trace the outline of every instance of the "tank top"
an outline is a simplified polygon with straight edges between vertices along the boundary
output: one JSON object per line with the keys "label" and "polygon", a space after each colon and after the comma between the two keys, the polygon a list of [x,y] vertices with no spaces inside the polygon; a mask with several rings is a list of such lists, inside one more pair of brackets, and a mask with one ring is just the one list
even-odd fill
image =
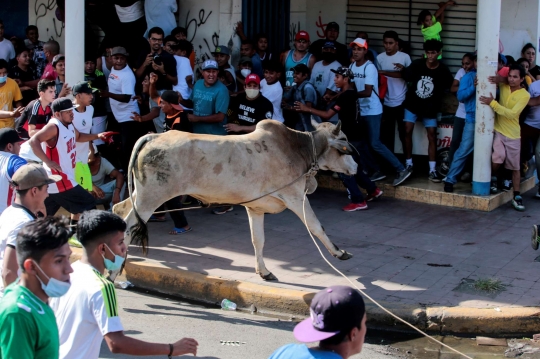
{"label": "tank top", "polygon": [[8,163],[9,159],[14,155],[5,151],[0,151],[0,214],[13,202],[15,193],[12,188],[10,184],[11,178],[8,174]]}
{"label": "tank top", "polygon": [[304,64],[308,66],[310,58],[311,58],[312,54],[308,52],[303,58],[298,61],[295,61],[293,55],[296,50],[290,50],[286,59],[285,64],[286,78],[286,82],[285,86],[287,87],[292,86],[294,82],[293,75],[294,73],[292,69],[297,65],[300,64]]}
{"label": "tank top", "polygon": [[51,118],[49,122],[55,124],[58,130],[56,146],[50,147],[44,142],[42,146],[47,158],[59,164],[62,169],[62,172],[52,170],[44,163],[44,167],[49,174],[61,175],[62,179],[55,183],[49,185],[48,190],[49,194],[54,194],[67,191],[77,185],[74,174],[76,159],[76,147],[75,130],[72,124],[68,125],[67,127],[55,118]]}

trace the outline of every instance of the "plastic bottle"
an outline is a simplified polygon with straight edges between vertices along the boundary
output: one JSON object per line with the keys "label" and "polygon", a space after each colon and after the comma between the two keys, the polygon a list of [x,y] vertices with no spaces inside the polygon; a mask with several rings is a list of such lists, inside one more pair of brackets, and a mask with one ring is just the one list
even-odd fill
{"label": "plastic bottle", "polygon": [[233,302],[228,300],[229,299],[223,299],[221,303],[221,308],[225,310],[234,311],[238,308],[237,307],[236,303]]}

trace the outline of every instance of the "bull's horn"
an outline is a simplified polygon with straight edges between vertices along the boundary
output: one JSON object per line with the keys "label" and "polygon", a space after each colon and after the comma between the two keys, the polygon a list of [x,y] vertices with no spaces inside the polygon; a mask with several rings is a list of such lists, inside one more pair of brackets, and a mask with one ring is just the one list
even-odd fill
{"label": "bull's horn", "polygon": [[341,121],[337,121],[339,122],[335,125],[335,129],[332,132],[333,135],[338,136],[340,134],[341,128]]}
{"label": "bull's horn", "polygon": [[312,115],[311,117],[311,123],[315,130],[317,129],[320,124]]}

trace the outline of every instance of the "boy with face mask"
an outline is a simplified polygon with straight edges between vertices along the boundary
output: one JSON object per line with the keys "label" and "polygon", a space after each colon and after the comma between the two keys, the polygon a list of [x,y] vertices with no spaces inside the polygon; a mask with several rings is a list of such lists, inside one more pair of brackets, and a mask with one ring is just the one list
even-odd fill
{"label": "boy with face mask", "polygon": [[104,275],[105,270],[120,270],[126,256],[127,247],[124,241],[125,222],[119,217],[106,211],[93,210],[83,213],[77,226],[77,237],[83,246],[83,254],[80,261],[74,263],[71,278],[72,286],[64,297],[52,300],[50,304],[55,313],[59,331],[60,345],[60,358],[73,358],[98,359],[102,338],[104,338],[111,352],[142,356],[147,355],[164,355],[175,356],[191,353],[196,355],[198,343],[193,339],[185,338],[173,344],[148,343],[126,336],[123,332],[123,327],[118,314],[117,299],[114,284],[106,279]]}

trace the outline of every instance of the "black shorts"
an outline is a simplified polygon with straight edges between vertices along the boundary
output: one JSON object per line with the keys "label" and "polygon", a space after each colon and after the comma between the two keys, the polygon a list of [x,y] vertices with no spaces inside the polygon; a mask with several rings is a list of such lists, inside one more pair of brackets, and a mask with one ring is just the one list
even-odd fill
{"label": "black shorts", "polygon": [[70,189],[61,193],[50,194],[45,201],[46,211],[47,209],[47,215],[54,216],[58,210],[62,207],[72,214],[78,214],[88,210],[95,209],[96,205],[95,198],[87,191],[78,185]]}

